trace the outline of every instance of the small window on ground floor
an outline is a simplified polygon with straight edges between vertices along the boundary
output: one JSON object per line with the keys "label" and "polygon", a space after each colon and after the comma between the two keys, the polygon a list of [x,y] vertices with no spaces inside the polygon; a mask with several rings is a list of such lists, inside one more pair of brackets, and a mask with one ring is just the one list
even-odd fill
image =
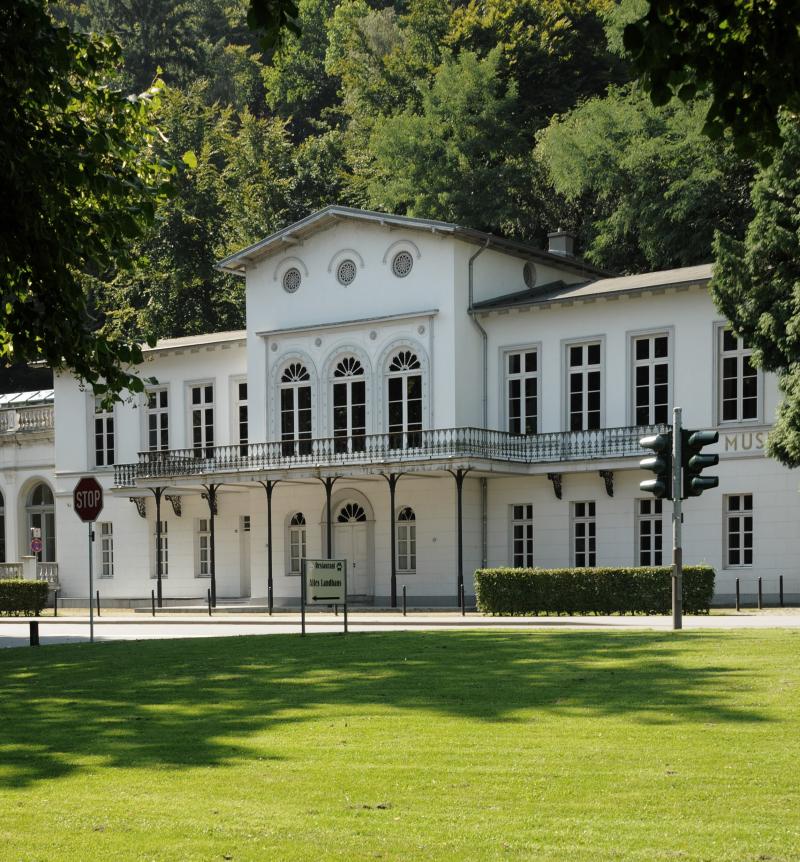
{"label": "small window on ground floor", "polygon": [[99,522],[96,526],[96,540],[98,543],[98,576],[102,578],[113,578],[114,574],[113,526],[111,522]]}
{"label": "small window on ground floor", "polygon": [[663,526],[662,499],[641,499],[636,501],[637,511],[637,558],[639,566],[663,566]]}
{"label": "small window on ground floor", "polygon": [[302,570],[302,562],[306,556],[306,520],[303,512],[296,512],[289,521],[288,534],[289,562],[289,575],[300,575]]}
{"label": "small window on ground floor", "polygon": [[753,494],[732,494],[725,497],[726,519],[726,564],[730,567],[749,567],[753,565]]}
{"label": "small window on ground floor", "polygon": [[[168,522],[162,520],[161,525],[160,551],[161,565],[161,573],[163,579],[168,576],[169,561]],[[157,579],[158,573],[158,569],[155,553],[153,555],[152,577]],[[157,525],[154,525],[153,532],[153,547],[158,547],[158,538]]]}
{"label": "small window on ground floor", "polygon": [[596,506],[595,501],[580,501],[572,503],[572,529],[573,551],[573,565],[577,567],[596,567]]}
{"label": "small window on ground floor", "polygon": [[510,507],[511,520],[510,524],[511,538],[511,566],[529,568],[533,566],[533,506],[529,504],[515,504]]}
{"label": "small window on ground floor", "polygon": [[397,534],[397,571],[404,573],[416,573],[416,520],[414,510],[409,507],[404,507],[398,513],[396,526]]}

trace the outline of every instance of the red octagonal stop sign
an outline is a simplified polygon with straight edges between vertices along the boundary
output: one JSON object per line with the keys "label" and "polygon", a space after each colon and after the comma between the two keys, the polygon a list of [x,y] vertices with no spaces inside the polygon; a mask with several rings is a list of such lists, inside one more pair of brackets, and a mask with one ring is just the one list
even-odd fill
{"label": "red octagonal stop sign", "polygon": [[87,522],[95,521],[103,506],[103,489],[94,477],[83,477],[77,483],[73,492],[73,503],[75,512],[82,521]]}

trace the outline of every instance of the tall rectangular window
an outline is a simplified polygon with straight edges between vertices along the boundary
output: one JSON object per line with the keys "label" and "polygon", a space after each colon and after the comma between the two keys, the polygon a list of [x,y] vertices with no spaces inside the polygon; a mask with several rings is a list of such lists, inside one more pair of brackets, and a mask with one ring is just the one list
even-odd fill
{"label": "tall rectangular window", "polygon": [[569,430],[575,431],[600,429],[601,424],[601,342],[593,342],[567,346],[568,370],[568,408]]}
{"label": "tall rectangular window", "polygon": [[410,574],[416,572],[416,518],[414,510],[409,507],[405,507],[398,513],[396,526],[397,536],[397,568],[399,572]]}
{"label": "tall rectangular window", "polygon": [[506,353],[506,393],[508,417],[508,433],[520,435],[536,434],[538,426],[538,352],[534,349]]}
{"label": "tall rectangular window", "polygon": [[635,424],[640,426],[669,422],[669,335],[663,334],[636,336],[633,341],[633,380],[634,418]]}
{"label": "tall rectangular window", "polygon": [[302,512],[296,512],[290,520],[288,531],[289,565],[289,575],[300,575],[302,571],[302,562],[306,555],[306,520]]}
{"label": "tall rectangular window", "polygon": [[146,422],[147,426],[147,447],[149,451],[169,450],[169,403],[168,392],[167,388],[162,388],[148,391],[147,396]]}
{"label": "tall rectangular window", "polygon": [[577,567],[594,567],[596,563],[596,506],[595,501],[572,502],[573,523],[572,527],[573,549],[573,564]]}
{"label": "tall rectangular window", "polygon": [[191,444],[196,457],[213,457],[214,437],[214,387],[213,382],[190,386],[190,404]]}
{"label": "tall rectangular window", "polygon": [[533,506],[529,504],[516,504],[511,506],[511,548],[512,566],[529,568],[534,566],[533,555]]}
{"label": "tall rectangular window", "polygon": [[720,369],[719,389],[720,393],[720,421],[729,422],[757,420],[759,416],[758,372],[752,363],[752,350],[745,346],[742,338],[736,337],[728,327],[719,329]]}
{"label": "tall rectangular window", "polygon": [[249,432],[248,421],[248,404],[247,381],[239,381],[233,384],[236,388],[236,397],[235,412],[237,441],[239,445],[240,455],[245,458],[248,453]]}
{"label": "tall rectangular window", "polygon": [[637,530],[638,564],[642,566],[661,566],[663,562],[663,528],[662,499],[641,499],[636,501],[637,509]]}
{"label": "tall rectangular window", "polygon": [[[158,545],[158,534],[155,524],[153,530],[153,546],[158,548],[160,552],[161,566],[161,573],[163,578],[168,577],[169,560],[168,525],[168,521],[161,521],[161,534],[160,545]],[[154,554],[153,559],[153,564],[152,577],[156,579],[158,571],[156,559]]]}
{"label": "tall rectangular window", "polygon": [[210,519],[198,519],[196,523],[197,524],[196,543],[196,557],[197,563],[196,567],[197,577],[206,577],[210,576],[210,552],[211,544]]}
{"label": "tall rectangular window", "polygon": [[113,578],[114,572],[113,526],[111,522],[101,522],[96,525],[98,543],[99,541],[99,558],[98,575],[102,578]]}
{"label": "tall rectangular window", "polygon": [[95,465],[98,467],[114,465],[115,461],[114,419],[113,410],[108,410],[102,406],[102,398],[96,398],[94,408]]}
{"label": "tall rectangular window", "polygon": [[726,514],[726,553],[727,567],[753,566],[753,494],[748,494],[729,495],[725,498]]}

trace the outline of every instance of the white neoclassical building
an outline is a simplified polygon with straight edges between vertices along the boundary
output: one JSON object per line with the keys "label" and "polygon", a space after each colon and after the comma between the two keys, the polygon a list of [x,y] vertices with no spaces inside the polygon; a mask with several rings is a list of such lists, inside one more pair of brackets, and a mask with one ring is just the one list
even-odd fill
{"label": "white neoclassical building", "polygon": [[[142,374],[156,379],[145,397],[130,397],[107,413],[69,374],[57,375],[53,393],[40,393],[27,404],[0,405],[0,481],[5,566],[10,568],[28,552],[32,526],[45,534],[39,569],[69,598],[87,594],[87,534],[71,509],[71,491],[79,475],[95,474],[108,492],[93,546],[99,587],[106,600],[146,600],[159,587],[165,601],[201,600],[212,586],[217,599],[273,600],[276,606],[297,605],[302,558],[332,556],[349,560],[352,599],[378,605],[392,604],[405,584],[412,605],[454,605],[462,577],[468,598],[473,591],[472,572],[481,565],[594,566],[670,563],[671,532],[669,507],[640,492],[639,437],[671,420],[672,405],[682,406],[685,426],[720,430],[720,488],[685,502],[684,561],[707,562],[717,569],[717,601],[731,600],[736,577],[749,595],[761,576],[767,597],[775,597],[782,574],[787,601],[800,598],[800,505],[797,476],[764,456],[764,442],[779,400],[775,379],[752,368],[747,347],[730,333],[707,294],[710,265],[614,279],[573,256],[570,236],[555,232],[548,252],[451,224],[331,206],[220,262],[220,268],[246,279],[247,330],[162,341],[147,352]],[[20,418],[37,411],[51,420],[27,431]]]}

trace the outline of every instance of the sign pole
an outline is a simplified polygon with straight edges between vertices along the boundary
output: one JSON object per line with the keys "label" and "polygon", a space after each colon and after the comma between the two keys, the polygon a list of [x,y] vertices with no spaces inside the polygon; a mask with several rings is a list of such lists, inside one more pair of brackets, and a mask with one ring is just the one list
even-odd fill
{"label": "sign pole", "polygon": [[682,499],[682,467],[681,463],[682,453],[682,410],[679,406],[673,409],[673,479],[672,483],[673,509],[673,554],[672,593],[672,630],[682,630]]}
{"label": "sign pole", "polygon": [[88,539],[89,561],[89,615],[90,637],[90,643],[94,643],[94,635],[93,604],[92,600],[94,591],[93,584],[93,550],[92,546],[93,540],[93,522],[88,522]]}

